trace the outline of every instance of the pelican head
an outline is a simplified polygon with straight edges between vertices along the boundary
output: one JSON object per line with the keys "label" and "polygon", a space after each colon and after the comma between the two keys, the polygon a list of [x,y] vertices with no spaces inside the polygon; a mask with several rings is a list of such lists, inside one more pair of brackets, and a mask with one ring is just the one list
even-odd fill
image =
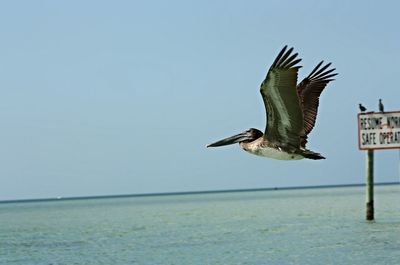
{"label": "pelican head", "polygon": [[251,142],[263,136],[263,133],[257,129],[253,128],[251,128],[243,132],[227,138],[218,141],[207,145],[206,147],[216,147],[233,144],[235,143],[246,142]]}

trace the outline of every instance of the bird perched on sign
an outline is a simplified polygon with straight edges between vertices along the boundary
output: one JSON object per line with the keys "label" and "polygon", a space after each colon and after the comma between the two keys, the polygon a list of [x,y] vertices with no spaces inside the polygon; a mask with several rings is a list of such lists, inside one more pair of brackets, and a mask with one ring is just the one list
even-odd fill
{"label": "bird perched on sign", "polygon": [[269,70],[265,79],[261,85],[260,90],[264,103],[267,115],[267,125],[264,133],[257,129],[251,128],[241,133],[213,143],[206,146],[209,147],[215,147],[239,143],[241,148],[248,152],[259,156],[268,157],[281,160],[296,160],[305,158],[312,159],[325,159],[322,155],[307,149],[306,146],[308,135],[314,127],[316,120],[320,95],[328,83],[333,80],[332,77],[336,76],[335,69],[329,69],[331,63],[323,65],[323,60],[315,67],[307,77],[297,84],[298,69],[302,67],[297,64],[302,60],[296,58],[298,54],[292,54],[293,48],[287,49],[286,45],[278,55]]}
{"label": "bird perched on sign", "polygon": [[379,99],[379,110],[380,112],[384,112],[384,106],[381,99]]}
{"label": "bird perched on sign", "polygon": [[364,113],[367,109],[361,104],[359,104],[359,108],[362,113]]}

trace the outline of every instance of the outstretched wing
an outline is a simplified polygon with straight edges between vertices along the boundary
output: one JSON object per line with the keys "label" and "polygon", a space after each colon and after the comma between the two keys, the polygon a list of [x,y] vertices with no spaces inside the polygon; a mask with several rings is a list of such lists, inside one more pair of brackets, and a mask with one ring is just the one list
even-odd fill
{"label": "outstretched wing", "polygon": [[312,71],[307,77],[302,80],[297,87],[297,90],[303,112],[304,120],[304,136],[301,137],[301,146],[304,147],[307,142],[307,135],[311,132],[315,125],[316,119],[319,103],[319,98],[322,92],[328,83],[333,80],[335,80],[331,78],[337,75],[337,73],[332,73],[336,69],[328,69],[331,63],[327,64],[320,69],[319,69],[323,63],[322,60]]}
{"label": "outstretched wing", "polygon": [[275,143],[280,145],[285,144],[297,148],[300,146],[300,137],[304,135],[303,128],[303,116],[296,88],[298,69],[302,66],[296,66],[302,59],[296,59],[297,53],[291,55],[293,47],[286,51],[287,47],[286,45],[278,55],[268,72],[266,78],[261,85],[260,91],[262,95],[267,114],[267,124],[264,137],[269,143]]}

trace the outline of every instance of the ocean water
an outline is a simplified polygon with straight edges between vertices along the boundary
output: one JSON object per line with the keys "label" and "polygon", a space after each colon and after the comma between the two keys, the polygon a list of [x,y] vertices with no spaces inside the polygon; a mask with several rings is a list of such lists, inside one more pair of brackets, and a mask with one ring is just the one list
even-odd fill
{"label": "ocean water", "polygon": [[79,200],[0,204],[0,264],[20,265],[27,264],[167,264],[361,264],[400,264],[400,185],[375,187],[376,222],[364,222],[365,210],[364,187],[353,187],[205,194]]}

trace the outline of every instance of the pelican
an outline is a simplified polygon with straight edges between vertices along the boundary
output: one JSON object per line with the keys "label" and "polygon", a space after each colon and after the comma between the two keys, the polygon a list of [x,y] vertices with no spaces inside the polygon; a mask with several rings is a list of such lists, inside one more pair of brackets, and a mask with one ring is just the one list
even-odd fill
{"label": "pelican", "polygon": [[282,160],[297,160],[305,158],[317,160],[318,159],[326,159],[320,154],[306,149],[307,137],[314,127],[316,120],[320,94],[337,73],[333,73],[336,69],[328,69],[332,63],[325,64],[323,67],[323,60],[312,70],[310,74],[297,84],[298,69],[302,67],[297,64],[302,60],[296,58],[298,54],[296,53],[292,55],[293,48],[287,49],[286,45],[280,52],[269,69],[265,79],[261,84],[260,90],[264,103],[267,115],[267,125],[264,133],[257,129],[251,128],[241,133],[207,145],[207,147],[215,147],[238,143],[242,149],[252,154]]}

